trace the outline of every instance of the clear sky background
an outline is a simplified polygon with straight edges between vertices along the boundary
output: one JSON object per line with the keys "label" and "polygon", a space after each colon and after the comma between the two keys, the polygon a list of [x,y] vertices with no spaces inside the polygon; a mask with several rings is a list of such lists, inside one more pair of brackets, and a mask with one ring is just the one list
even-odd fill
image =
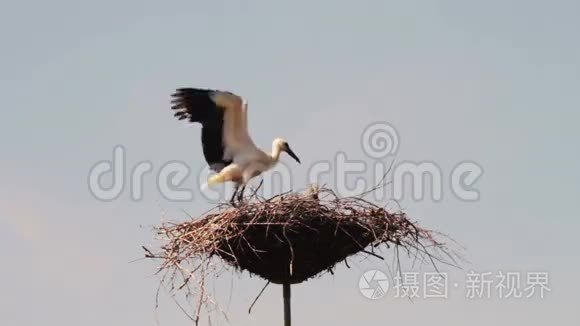
{"label": "clear sky background", "polygon": [[[191,323],[165,294],[156,313],[154,297],[158,282],[153,261],[129,262],[144,255],[139,246],[152,244],[150,227],[164,218],[178,220],[208,209],[208,203],[198,197],[190,203],[167,202],[154,187],[154,175],[147,176],[143,200],[132,202],[127,191],[111,203],[94,199],[87,188],[87,173],[96,162],[111,158],[113,146],[120,144],[127,149],[128,166],[147,159],[157,167],[170,160],[185,160],[195,171],[205,165],[200,153],[199,128],[189,128],[175,120],[169,110],[168,97],[175,87],[192,86],[229,89],[245,96],[250,104],[250,127],[257,144],[267,148],[276,135],[287,138],[304,163],[292,166],[300,187],[309,163],[332,159],[339,150],[352,159],[371,161],[359,147],[362,129],[374,121],[387,121],[396,127],[402,140],[396,160],[435,161],[447,175],[456,164],[469,158],[483,167],[485,172],[476,185],[482,195],[479,202],[461,202],[445,187],[442,202],[404,200],[401,205],[422,224],[444,231],[465,246],[469,261],[460,272],[451,270],[453,280],[463,285],[467,272],[549,271],[551,292],[543,299],[467,299],[461,285],[445,300],[405,300],[389,297],[372,302],[362,296],[357,287],[361,273],[372,268],[387,269],[383,262],[355,259],[350,270],[341,265],[336,274],[293,287],[293,312],[296,325],[514,325],[579,324],[578,297],[578,202],[579,194],[580,44],[578,40],[580,3],[576,1],[235,1],[26,1],[0,1],[0,280],[0,325],[156,325],[187,325]],[[233,292],[228,312],[232,325],[281,325],[281,288],[271,285],[249,316],[246,309],[265,282],[244,274],[225,273],[214,284],[224,303]]]}

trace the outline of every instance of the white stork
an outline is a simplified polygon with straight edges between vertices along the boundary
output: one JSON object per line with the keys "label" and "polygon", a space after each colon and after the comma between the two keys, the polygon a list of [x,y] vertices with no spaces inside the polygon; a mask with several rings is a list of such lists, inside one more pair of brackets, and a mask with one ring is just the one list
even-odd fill
{"label": "white stork", "polygon": [[267,153],[258,148],[251,139],[247,129],[247,102],[233,93],[215,90],[190,88],[179,88],[172,96],[172,108],[175,112],[175,116],[180,120],[187,119],[191,122],[198,122],[202,124],[202,131],[201,138],[204,156],[211,169],[218,173],[208,178],[207,185],[213,185],[226,182],[235,182],[235,190],[230,200],[233,205],[236,193],[238,201],[242,200],[245,187],[249,180],[265,171],[269,170],[278,162],[281,152],[285,152],[299,163],[299,159],[284,139],[276,138],[272,144],[272,153]]}

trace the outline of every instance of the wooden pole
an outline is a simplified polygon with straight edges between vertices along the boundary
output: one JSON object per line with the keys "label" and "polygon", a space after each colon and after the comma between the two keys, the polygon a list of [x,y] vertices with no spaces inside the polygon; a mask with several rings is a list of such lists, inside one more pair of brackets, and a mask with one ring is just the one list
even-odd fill
{"label": "wooden pole", "polygon": [[291,326],[291,284],[287,282],[283,284],[283,292],[284,312],[284,326]]}

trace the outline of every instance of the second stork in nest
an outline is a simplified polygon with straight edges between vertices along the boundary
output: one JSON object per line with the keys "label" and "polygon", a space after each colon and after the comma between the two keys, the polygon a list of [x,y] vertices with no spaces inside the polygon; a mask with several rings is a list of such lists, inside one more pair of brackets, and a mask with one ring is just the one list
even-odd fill
{"label": "second stork in nest", "polygon": [[235,190],[230,200],[233,205],[237,193],[238,202],[242,201],[245,187],[249,180],[274,167],[278,161],[281,153],[285,152],[299,163],[299,159],[289,146],[288,142],[281,138],[277,138],[273,141],[271,153],[264,152],[256,146],[249,135],[247,128],[247,103],[239,96],[229,92],[215,90],[191,88],[179,88],[172,96],[172,108],[175,112],[175,116],[180,120],[187,119],[191,122],[201,123],[202,127],[201,138],[204,156],[211,170],[217,173],[209,178],[207,184],[213,185],[232,181],[235,185]]}

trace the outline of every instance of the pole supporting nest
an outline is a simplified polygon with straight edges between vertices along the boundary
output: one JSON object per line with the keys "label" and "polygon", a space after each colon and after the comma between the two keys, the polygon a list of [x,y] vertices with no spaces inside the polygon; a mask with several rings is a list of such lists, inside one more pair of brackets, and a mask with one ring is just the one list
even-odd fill
{"label": "pole supporting nest", "polygon": [[288,281],[283,284],[283,292],[284,314],[284,326],[291,326],[291,285]]}

